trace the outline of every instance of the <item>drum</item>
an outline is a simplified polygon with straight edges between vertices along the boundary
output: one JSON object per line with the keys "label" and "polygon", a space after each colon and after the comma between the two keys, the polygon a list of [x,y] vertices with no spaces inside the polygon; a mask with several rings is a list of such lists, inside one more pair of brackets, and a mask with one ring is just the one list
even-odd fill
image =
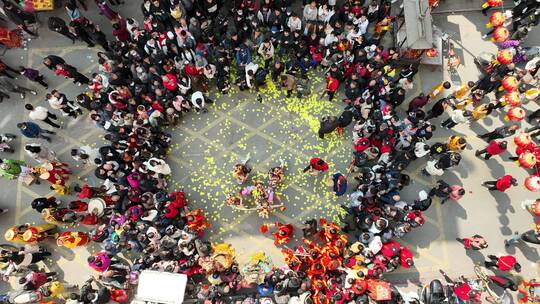
{"label": "drum", "polygon": [[94,198],[90,200],[88,204],[88,211],[92,213],[92,211],[96,210],[96,215],[99,217],[103,215],[104,214],[104,210],[106,206],[106,204],[104,200],[100,198]]}

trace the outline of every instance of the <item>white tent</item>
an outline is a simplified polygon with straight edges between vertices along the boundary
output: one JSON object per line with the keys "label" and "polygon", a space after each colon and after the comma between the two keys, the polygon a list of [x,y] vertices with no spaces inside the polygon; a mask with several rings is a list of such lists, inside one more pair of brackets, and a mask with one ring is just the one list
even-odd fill
{"label": "white tent", "polygon": [[140,275],[138,281],[137,294],[131,304],[142,303],[176,304],[182,304],[184,300],[184,295],[187,282],[187,276],[183,274],[144,270]]}

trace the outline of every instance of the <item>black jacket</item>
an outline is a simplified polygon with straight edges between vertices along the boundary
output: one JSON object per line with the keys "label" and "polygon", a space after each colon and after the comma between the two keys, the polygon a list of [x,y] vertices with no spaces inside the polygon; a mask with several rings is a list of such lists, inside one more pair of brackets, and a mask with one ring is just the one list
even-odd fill
{"label": "black jacket", "polygon": [[51,61],[51,64],[47,66],[48,68],[53,70],[56,69],[56,65],[61,64],[65,64],[65,60],[62,58],[58,56],[54,55],[50,55],[44,58],[45,59],[43,60],[48,59]]}
{"label": "black jacket", "polygon": [[48,18],[48,28],[52,31],[58,32],[66,28],[67,28],[67,26],[66,22],[62,19],[58,17],[53,16]]}

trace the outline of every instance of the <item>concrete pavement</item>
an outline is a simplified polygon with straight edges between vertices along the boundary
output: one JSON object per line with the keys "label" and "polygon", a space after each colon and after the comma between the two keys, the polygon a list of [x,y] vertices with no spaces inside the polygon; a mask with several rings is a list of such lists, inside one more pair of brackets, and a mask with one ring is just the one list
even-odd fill
{"label": "concrete pavement", "polygon": [[[281,263],[281,256],[269,237],[262,236],[258,231],[260,224],[277,220],[297,224],[308,218],[327,217],[337,219],[341,200],[335,199],[321,177],[315,179],[300,173],[311,156],[322,156],[331,163],[331,172],[339,171],[344,172],[351,158],[350,131],[343,137],[322,141],[317,138],[316,123],[319,118],[329,114],[338,115],[342,106],[339,102],[327,102],[317,94],[302,102],[288,100],[279,92],[267,89],[262,105],[255,101],[254,94],[238,92],[227,97],[216,96],[216,105],[206,114],[190,115],[172,130],[174,144],[169,161],[174,171],[170,189],[185,188],[190,203],[205,210],[213,225],[208,234],[211,241],[233,243],[240,258],[262,249],[269,252],[275,263]],[[537,248],[529,245],[521,245],[508,251],[503,247],[503,239],[508,237],[515,231],[524,231],[530,228],[532,217],[518,206],[522,200],[537,198],[522,187],[516,187],[503,194],[491,193],[479,185],[484,181],[497,178],[505,174],[513,174],[522,182],[527,173],[507,159],[508,154],[485,161],[474,156],[474,150],[486,146],[475,135],[503,124],[500,114],[470,126],[458,126],[451,132],[439,127],[433,140],[444,141],[452,134],[464,134],[471,145],[464,153],[461,166],[442,176],[447,182],[463,184],[468,194],[458,203],[434,204],[427,214],[426,224],[410,233],[403,241],[413,249],[416,259],[416,267],[389,276],[402,283],[424,281],[440,276],[436,270],[443,268],[452,276],[473,274],[472,265],[482,260],[484,254],[515,253],[524,268],[524,276],[536,273]],[[267,171],[282,158],[288,163],[285,183],[277,192],[287,204],[287,210],[263,221],[256,214],[235,212],[224,204],[226,194],[240,190],[230,175],[233,164],[251,153],[256,178],[265,179]],[[457,14],[437,14],[433,22],[454,39],[463,64],[458,70],[459,77],[450,77],[443,68],[423,67],[415,80],[416,92],[426,91],[443,79],[450,80],[456,85],[479,77],[472,58],[484,50],[493,52],[497,49],[492,43],[481,39],[488,18],[477,12]],[[56,77],[41,65],[42,58],[49,54],[59,54],[88,75],[97,70],[95,53],[99,48],[90,49],[80,44],[72,45],[70,41],[44,28],[40,31],[40,38],[30,42],[28,50],[9,50],[3,60],[13,66],[22,64],[43,70],[51,88],[59,88],[73,98],[81,89]],[[10,208],[10,213],[2,215],[0,230],[4,230],[15,224],[40,222],[40,216],[28,206],[34,197],[52,195],[46,184],[27,187],[12,181],[0,180],[0,206]],[[61,160],[70,162],[69,149],[87,144],[100,144],[103,133],[94,127],[87,118],[81,117],[75,123],[64,119],[64,127],[51,145]],[[81,284],[91,272],[85,264],[85,257],[96,248],[90,247],[73,250],[57,250],[46,266],[62,273],[66,281]],[[27,119],[20,100],[15,97],[0,104],[0,109],[4,114],[0,124],[2,133],[16,133],[15,124]],[[419,174],[425,161],[417,161],[407,169],[415,183],[403,192],[405,199],[414,199],[420,189],[429,189],[436,180]],[[491,246],[482,252],[466,253],[454,238],[478,234],[485,236]],[[84,14],[99,23],[106,33],[110,36],[110,26],[105,18],[96,14],[96,7],[91,4],[91,11]],[[73,168],[77,178],[95,185],[92,168]],[[122,5],[121,15],[140,19],[139,5]],[[22,147],[27,141],[19,138],[14,143],[17,150],[14,155],[2,154],[6,158],[24,158]],[[45,105],[44,91],[40,89],[38,97],[28,96],[25,102]],[[526,40],[527,45],[540,45],[540,36],[537,28]],[[323,82],[321,76],[313,77],[312,92],[320,92]],[[64,11],[60,9],[52,14],[66,18]],[[447,0],[440,5],[443,10],[446,3],[459,6],[456,2]],[[458,1],[463,3],[480,5],[480,1]],[[528,104],[527,108],[536,109],[539,105]],[[48,14],[40,17],[45,23]],[[1,284],[0,289],[8,288],[7,284]]]}

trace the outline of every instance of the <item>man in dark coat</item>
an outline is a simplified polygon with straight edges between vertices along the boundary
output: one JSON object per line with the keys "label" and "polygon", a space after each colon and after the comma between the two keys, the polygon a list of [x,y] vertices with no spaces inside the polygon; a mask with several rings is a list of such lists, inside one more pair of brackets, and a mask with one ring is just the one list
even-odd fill
{"label": "man in dark coat", "polygon": [[52,31],[56,32],[72,40],[73,44],[75,41],[76,37],[74,34],[70,32],[68,27],[64,20],[58,17],[52,16],[48,18],[48,28]]}
{"label": "man in dark coat", "polygon": [[326,116],[321,119],[318,133],[320,138],[324,140],[324,135],[332,132],[337,128],[340,126],[340,122],[336,116]]}

